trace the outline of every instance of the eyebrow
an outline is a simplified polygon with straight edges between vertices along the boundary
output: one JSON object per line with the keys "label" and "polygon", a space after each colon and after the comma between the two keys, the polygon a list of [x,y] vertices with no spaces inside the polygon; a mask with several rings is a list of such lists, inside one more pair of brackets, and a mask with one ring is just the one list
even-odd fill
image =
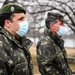
{"label": "eyebrow", "polygon": [[25,16],[22,17],[17,20],[21,20],[25,18]]}

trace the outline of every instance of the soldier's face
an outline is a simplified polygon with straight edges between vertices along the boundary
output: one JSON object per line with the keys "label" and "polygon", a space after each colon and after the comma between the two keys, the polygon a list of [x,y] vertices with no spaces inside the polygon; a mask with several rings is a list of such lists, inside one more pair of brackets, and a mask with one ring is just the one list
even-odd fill
{"label": "soldier's face", "polygon": [[59,27],[60,26],[64,26],[64,23],[59,20],[56,20],[56,21],[55,25]]}
{"label": "soldier's face", "polygon": [[5,29],[6,29],[14,35],[16,35],[16,32],[19,28],[19,24],[17,23],[19,23],[26,20],[26,15],[23,13],[15,13],[11,16],[11,20],[5,20]]}
{"label": "soldier's face", "polygon": [[12,18],[11,22],[9,23],[11,23],[10,27],[16,30],[20,29],[19,28],[19,27],[18,23],[26,20],[26,17],[24,13],[16,13],[10,18]]}
{"label": "soldier's face", "polygon": [[60,26],[63,26],[64,28],[64,23],[59,20],[56,20],[55,24],[52,24],[50,25],[50,29],[54,34],[58,34],[57,33],[59,30]]}

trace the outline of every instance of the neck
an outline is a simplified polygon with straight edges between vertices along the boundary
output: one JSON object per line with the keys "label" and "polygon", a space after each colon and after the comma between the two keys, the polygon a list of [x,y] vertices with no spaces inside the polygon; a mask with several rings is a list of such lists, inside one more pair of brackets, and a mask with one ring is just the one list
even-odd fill
{"label": "neck", "polygon": [[16,33],[16,32],[9,28],[5,27],[3,28],[5,29],[10,33],[17,38],[21,37],[17,34]]}

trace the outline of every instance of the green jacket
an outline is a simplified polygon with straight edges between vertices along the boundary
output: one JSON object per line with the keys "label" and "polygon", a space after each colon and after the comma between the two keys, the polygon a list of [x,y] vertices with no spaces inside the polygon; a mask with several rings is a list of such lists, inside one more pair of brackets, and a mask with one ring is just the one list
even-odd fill
{"label": "green jacket", "polygon": [[58,37],[51,32],[52,31],[47,30],[46,34],[47,32],[46,36],[47,37],[45,37],[38,42],[37,47],[37,51],[36,49],[37,53],[37,59],[40,73],[42,74],[40,75],[71,75],[71,71],[69,65],[68,64],[66,52],[63,46],[64,45],[64,41],[59,37]]}
{"label": "green jacket", "polygon": [[17,39],[18,38],[16,38],[6,30],[2,28],[0,28],[0,75],[33,75],[33,69],[31,57],[29,50],[29,49],[32,44],[32,42],[28,39],[25,37]]}

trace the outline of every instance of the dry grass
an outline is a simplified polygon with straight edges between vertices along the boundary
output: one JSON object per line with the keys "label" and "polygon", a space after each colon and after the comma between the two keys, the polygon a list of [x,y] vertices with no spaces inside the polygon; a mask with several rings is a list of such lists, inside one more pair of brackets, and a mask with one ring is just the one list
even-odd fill
{"label": "dry grass", "polygon": [[34,70],[34,74],[39,74],[37,62],[36,54],[36,50],[35,46],[32,46],[30,49],[30,50],[32,57]]}
{"label": "dry grass", "polygon": [[[32,57],[34,69],[34,74],[39,74],[37,62],[36,55],[36,47],[34,46],[33,45],[30,49],[30,50]],[[75,49],[72,49],[66,48],[67,54],[69,56],[75,56]],[[75,70],[75,64],[70,64],[72,70]]]}
{"label": "dry grass", "polygon": [[69,56],[75,56],[75,48],[66,48],[67,54]]}

